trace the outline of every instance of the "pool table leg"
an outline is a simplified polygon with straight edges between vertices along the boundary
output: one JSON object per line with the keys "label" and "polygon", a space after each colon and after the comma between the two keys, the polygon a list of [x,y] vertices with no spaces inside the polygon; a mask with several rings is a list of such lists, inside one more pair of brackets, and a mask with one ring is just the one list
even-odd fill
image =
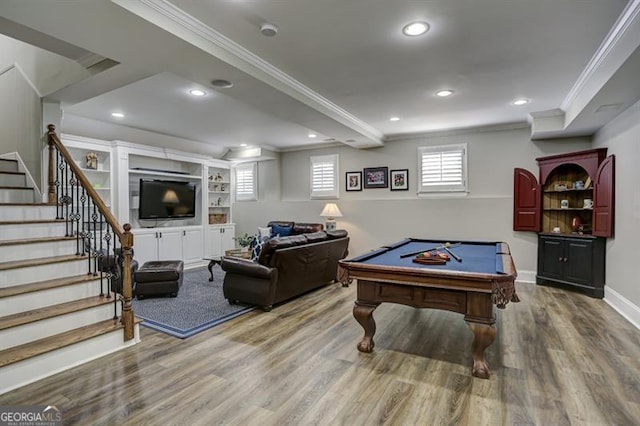
{"label": "pool table leg", "polygon": [[379,304],[379,303],[374,304],[356,301],[353,310],[354,317],[363,328],[365,333],[363,339],[357,344],[357,348],[360,352],[364,352],[368,353],[372,351],[374,347],[373,337],[376,330],[376,325],[372,314]]}
{"label": "pool table leg", "polygon": [[489,379],[490,375],[490,371],[489,366],[484,356],[485,349],[494,342],[496,335],[496,327],[492,324],[480,323],[465,319],[466,323],[474,334],[474,339],[472,345],[472,351],[473,361],[472,374],[473,376],[485,379]]}

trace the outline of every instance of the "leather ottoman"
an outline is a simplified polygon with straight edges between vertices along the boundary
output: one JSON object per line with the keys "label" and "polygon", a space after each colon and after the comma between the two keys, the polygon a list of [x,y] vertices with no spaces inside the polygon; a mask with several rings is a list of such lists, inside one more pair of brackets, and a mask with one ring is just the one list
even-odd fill
{"label": "leather ottoman", "polygon": [[145,262],[134,274],[134,279],[136,283],[136,295],[139,300],[147,296],[164,295],[169,295],[172,297],[176,297],[183,280],[183,261],[165,260],[167,261],[153,261]]}

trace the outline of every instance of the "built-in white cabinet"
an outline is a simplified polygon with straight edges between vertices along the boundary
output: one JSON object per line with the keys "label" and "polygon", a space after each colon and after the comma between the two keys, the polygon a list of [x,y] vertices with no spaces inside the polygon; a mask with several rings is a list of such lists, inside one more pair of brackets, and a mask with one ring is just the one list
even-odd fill
{"label": "built-in white cabinet", "polygon": [[224,255],[225,251],[235,248],[235,224],[225,224],[223,225],[211,225],[206,228],[205,251],[207,257],[212,256],[214,257]]}
{"label": "built-in white cabinet", "polygon": [[194,263],[202,261],[203,255],[203,234],[202,227],[186,227],[184,228],[162,228],[142,229],[134,230],[134,257],[141,265],[145,262],[159,260],[183,260],[185,264]]}
{"label": "built-in white cabinet", "polygon": [[182,247],[182,255],[185,263],[193,263],[201,261],[203,257],[203,231],[201,226],[197,228],[189,228],[183,230]]}
{"label": "built-in white cabinet", "polygon": [[231,177],[231,170],[227,165],[221,164],[216,164],[207,166],[206,195],[207,206],[208,224],[224,224],[231,223],[232,184]]}
{"label": "built-in white cabinet", "polygon": [[[208,255],[223,255],[225,251],[235,247],[235,227],[232,222],[231,207],[233,199],[233,180],[229,162],[205,156],[121,141],[108,141],[63,134],[61,139],[74,160],[121,224],[130,223],[134,234],[134,257],[140,264],[154,260],[182,260],[187,264],[199,264]],[[160,181],[167,183],[184,183],[196,188],[194,215],[188,214],[178,218],[172,213],[165,218],[143,215],[154,219],[140,219],[140,179]]]}
{"label": "built-in white cabinet", "polygon": [[113,204],[114,184],[114,178],[112,173],[113,167],[113,160],[111,143],[99,140],[63,134],[61,140],[71,155],[74,161],[80,168],[107,207],[112,208]]}

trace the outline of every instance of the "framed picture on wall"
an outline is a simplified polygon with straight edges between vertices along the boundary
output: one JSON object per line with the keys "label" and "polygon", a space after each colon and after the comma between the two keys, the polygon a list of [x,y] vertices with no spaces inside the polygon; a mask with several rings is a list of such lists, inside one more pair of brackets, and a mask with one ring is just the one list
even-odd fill
{"label": "framed picture on wall", "polygon": [[406,190],[410,189],[409,188],[408,173],[408,169],[402,169],[398,170],[390,170],[390,187],[391,191]]}
{"label": "framed picture on wall", "polygon": [[346,180],[345,178],[346,186],[346,191],[362,191],[362,172],[358,171],[353,172],[346,172]]}
{"label": "framed picture on wall", "polygon": [[388,188],[388,167],[376,167],[374,168],[364,168],[364,189],[383,188]]}

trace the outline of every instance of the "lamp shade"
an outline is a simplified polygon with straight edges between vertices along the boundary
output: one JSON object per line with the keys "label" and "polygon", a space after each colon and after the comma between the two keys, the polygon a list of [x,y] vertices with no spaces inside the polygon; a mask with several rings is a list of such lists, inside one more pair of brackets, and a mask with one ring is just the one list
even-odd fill
{"label": "lamp shade", "polygon": [[163,195],[162,202],[165,204],[179,204],[180,202],[176,192],[172,189],[168,189]]}
{"label": "lamp shade", "polygon": [[320,214],[320,216],[325,217],[326,217],[331,220],[335,217],[341,217],[343,216],[337,205],[334,203],[327,203],[324,208]]}

